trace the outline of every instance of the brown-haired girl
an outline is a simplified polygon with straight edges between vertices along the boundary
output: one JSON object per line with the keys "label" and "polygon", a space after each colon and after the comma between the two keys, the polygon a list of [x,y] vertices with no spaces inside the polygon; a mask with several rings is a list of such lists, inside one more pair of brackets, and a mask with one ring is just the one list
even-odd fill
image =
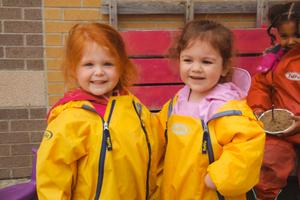
{"label": "brown-haired girl", "polygon": [[163,153],[161,139],[152,131],[150,112],[127,89],[135,75],[135,68],[128,58],[121,35],[111,27],[104,24],[93,23],[89,24],[77,24],[70,30],[68,39],[66,43],[66,52],[63,69],[67,83],[75,83],[77,87],[69,92],[57,103],[51,109],[48,116],[48,125],[38,152],[37,163],[37,191],[39,199],[92,199],[96,200],[100,199],[107,200],[157,199],[158,186],[157,181],[157,173],[159,173],[159,164]]}
{"label": "brown-haired girl", "polygon": [[265,135],[259,123],[246,103],[245,99],[250,83],[250,76],[245,70],[232,68],[231,61],[233,54],[233,39],[232,32],[219,23],[206,20],[198,21],[194,20],[186,24],[173,51],[175,58],[179,61],[181,78],[185,85],[163,108],[160,114],[161,129],[165,130],[167,143],[161,196],[163,200],[169,200],[173,199],[182,200],[190,199],[197,200],[208,200],[223,199],[240,200],[246,199],[246,194],[258,181],[263,152]]}

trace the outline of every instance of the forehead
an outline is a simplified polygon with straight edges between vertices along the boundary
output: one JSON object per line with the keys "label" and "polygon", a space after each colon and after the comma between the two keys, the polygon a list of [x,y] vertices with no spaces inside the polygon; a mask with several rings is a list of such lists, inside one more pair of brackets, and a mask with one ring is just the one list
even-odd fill
{"label": "forehead", "polygon": [[280,34],[284,34],[288,35],[295,34],[297,31],[297,25],[295,21],[289,21],[282,23],[278,28],[279,35]]}

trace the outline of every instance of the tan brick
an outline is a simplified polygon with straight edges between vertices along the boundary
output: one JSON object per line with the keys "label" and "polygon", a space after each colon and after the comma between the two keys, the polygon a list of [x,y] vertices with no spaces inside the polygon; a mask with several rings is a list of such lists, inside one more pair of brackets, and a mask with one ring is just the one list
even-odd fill
{"label": "tan brick", "polygon": [[30,167],[23,167],[19,168],[16,168],[12,169],[12,176],[15,178],[20,178],[29,177],[31,176],[32,168]]}
{"label": "tan brick", "polygon": [[4,48],[2,47],[0,47],[0,58],[4,57]]}
{"label": "tan brick", "polygon": [[2,0],[3,2],[3,6],[20,7],[40,7],[41,5],[41,0]]}
{"label": "tan brick", "polygon": [[51,71],[47,73],[48,78],[48,82],[62,82],[64,80],[63,77],[62,73],[59,71]]}
{"label": "tan brick", "polygon": [[69,32],[70,29],[73,25],[77,23],[78,22],[47,22],[46,20],[45,25],[45,32],[48,33],[65,33]]}
{"label": "tan brick", "polygon": [[0,19],[22,19],[21,9],[19,8],[1,8],[0,6]]}
{"label": "tan brick", "polygon": [[252,27],[253,29],[256,25],[256,22],[223,22],[223,24],[229,28],[233,29],[238,28],[247,28]]}
{"label": "tan brick", "polygon": [[51,106],[55,104],[56,102],[62,98],[63,94],[62,94],[58,96],[49,96],[48,98],[49,106]]}
{"label": "tan brick", "polygon": [[44,61],[42,60],[26,60],[26,64],[27,70],[43,70],[44,68]]}
{"label": "tan brick", "polygon": [[18,60],[12,59],[14,60],[6,59],[1,59],[0,62],[0,68],[1,70],[5,69],[9,70],[24,69],[25,63],[24,65],[24,60]]}
{"label": "tan brick", "polygon": [[10,178],[10,174],[11,170],[9,169],[0,169],[0,181],[2,179],[6,179]]}
{"label": "tan brick", "polygon": [[0,156],[9,156],[10,154],[10,145],[0,145]]}
{"label": "tan brick", "polygon": [[[130,21],[135,22],[139,22],[143,21],[146,22],[151,21],[164,22],[168,22],[183,21],[184,19],[183,15],[162,15],[156,14],[152,15],[146,14],[144,15],[137,15],[139,16],[131,15],[121,15],[118,17],[119,21],[125,21],[129,22]],[[104,15],[107,16],[108,18],[108,15]]]}
{"label": "tan brick", "polygon": [[42,18],[42,14],[41,9],[24,9],[24,18],[27,20],[41,20]]}
{"label": "tan brick", "polygon": [[183,22],[176,22],[170,23],[172,22],[160,23],[155,22],[149,21],[151,22],[144,22],[132,23],[122,22],[123,21],[119,22],[119,28],[122,29],[131,29],[129,30],[136,29],[171,29],[178,29],[178,27],[182,27],[183,26]]}
{"label": "tan brick", "polygon": [[45,38],[46,47],[47,46],[59,46],[63,44],[62,42],[63,42],[62,36],[63,37],[61,34],[47,34]]}
{"label": "tan brick", "polygon": [[6,50],[6,57],[9,58],[42,58],[43,56],[43,48],[41,47],[7,47]]}
{"label": "tan brick", "polygon": [[11,133],[5,132],[7,133],[0,133],[0,144],[9,144],[24,143],[28,143],[30,142],[29,137],[29,133],[27,132],[9,132]]}
{"label": "tan brick", "polygon": [[83,0],[83,6],[86,7],[100,7],[101,5],[101,1],[99,0]]}
{"label": "tan brick", "polygon": [[37,131],[44,130],[46,126],[46,124],[45,120],[12,120],[10,121],[11,125],[11,130],[14,131]]}
{"label": "tan brick", "polygon": [[52,70],[56,69],[54,70],[60,70],[61,68],[62,60],[60,59],[50,59],[52,60],[47,60],[46,63],[48,69]]}
{"label": "tan brick", "polygon": [[0,44],[4,46],[23,46],[24,42],[23,40],[23,36],[19,34],[1,34],[0,37]]}
{"label": "tan brick", "polygon": [[49,58],[60,58],[64,55],[63,54],[64,49],[63,48],[55,47],[47,47],[45,53],[46,51],[46,57]]}
{"label": "tan brick", "polygon": [[32,155],[32,148],[37,146],[33,144],[15,144],[17,145],[12,145],[11,148],[12,155]]}
{"label": "tan brick", "polygon": [[42,26],[42,22],[40,21],[4,21],[4,32],[9,33],[42,33],[43,29]]}
{"label": "tan brick", "polygon": [[0,121],[0,132],[8,132],[9,128],[8,125],[8,121]]}
{"label": "tan brick", "polygon": [[27,119],[29,118],[29,114],[28,109],[0,109],[0,118],[1,120],[6,119]]}
{"label": "tan brick", "polygon": [[57,19],[55,20],[62,19],[62,9],[53,9],[55,8],[51,9],[53,8],[50,9],[48,8],[44,10],[44,19],[46,20],[50,20]]}
{"label": "tan brick", "polygon": [[81,0],[70,0],[72,1],[68,0],[44,0],[44,7],[80,7],[81,5]]}
{"label": "tan brick", "polygon": [[29,135],[31,135],[30,138],[31,142],[35,143],[38,142],[38,143],[42,141],[43,136],[44,132],[33,132]]}
{"label": "tan brick", "polygon": [[28,111],[30,111],[29,116],[30,119],[46,119],[47,112],[46,108],[32,108]]}
{"label": "tan brick", "polygon": [[31,166],[31,160],[32,160],[31,156],[27,155],[29,156],[19,156],[5,157],[1,157],[0,162],[0,168],[17,167]]}
{"label": "tan brick", "polygon": [[48,93],[51,94],[60,94],[64,93],[65,89],[65,87],[63,83],[49,83],[48,86]]}
{"label": "tan brick", "polygon": [[33,35],[29,34],[31,35],[26,35],[26,45],[31,46],[42,46],[43,44],[43,35]]}
{"label": "tan brick", "polygon": [[98,20],[100,18],[99,9],[86,9],[82,10],[76,9],[65,9],[64,12],[64,20]]}

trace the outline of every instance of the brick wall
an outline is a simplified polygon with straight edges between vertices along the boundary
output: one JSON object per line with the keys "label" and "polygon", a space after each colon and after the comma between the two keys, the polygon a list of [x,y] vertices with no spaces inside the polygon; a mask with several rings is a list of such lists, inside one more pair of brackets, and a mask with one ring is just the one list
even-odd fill
{"label": "brick wall", "polygon": [[38,147],[45,124],[46,107],[47,107],[45,88],[45,70],[43,58],[43,32],[42,9],[42,0],[0,0],[0,92],[1,96],[0,101],[0,179],[24,177],[30,176],[32,158],[31,147]]}

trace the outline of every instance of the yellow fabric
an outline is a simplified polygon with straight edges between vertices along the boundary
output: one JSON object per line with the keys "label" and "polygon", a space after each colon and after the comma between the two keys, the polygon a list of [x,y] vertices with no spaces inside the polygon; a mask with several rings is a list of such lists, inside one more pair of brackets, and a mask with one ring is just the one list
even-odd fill
{"label": "yellow fabric", "polygon": [[[45,135],[38,151],[37,164],[37,187],[38,197],[40,200],[47,199],[55,200],[70,199],[86,200],[95,198],[99,173],[98,172],[102,141],[103,127],[102,121],[99,115],[95,113],[81,108],[84,104],[92,107],[91,103],[87,101],[73,101],[57,107],[52,111],[48,122],[48,126]],[[139,102],[136,98],[131,95],[125,95],[123,96],[111,97],[106,109],[104,120],[107,121],[113,98],[116,100],[109,127],[113,150],[111,151],[106,150],[103,182],[99,200],[137,200],[146,199],[146,180],[149,156],[146,137],[137,114],[134,109],[132,101]],[[158,199],[159,193],[159,176],[161,175],[164,140],[163,136],[158,135],[155,129],[150,128],[156,119],[152,117],[150,112],[143,105],[141,118],[146,128],[151,148],[151,161],[149,183],[149,199]]]}
{"label": "yellow fabric", "polygon": [[[257,121],[251,110],[247,105],[245,101],[238,101],[234,100],[228,102],[219,109],[218,112],[233,110],[238,110],[242,112],[242,116],[227,116],[214,119],[208,122],[208,127],[214,155],[215,162],[209,165],[208,154],[202,152],[203,130],[201,120],[186,116],[171,115],[168,121],[168,141],[166,150],[162,190],[161,196],[163,200],[214,200],[218,199],[216,191],[210,189],[205,186],[204,177],[208,172],[218,191],[224,196],[226,200],[242,200],[246,199],[245,193],[251,189],[258,181],[260,168],[262,161],[265,136],[260,122]],[[161,123],[161,129],[164,130],[167,118],[168,102],[163,108],[159,115]]]}

